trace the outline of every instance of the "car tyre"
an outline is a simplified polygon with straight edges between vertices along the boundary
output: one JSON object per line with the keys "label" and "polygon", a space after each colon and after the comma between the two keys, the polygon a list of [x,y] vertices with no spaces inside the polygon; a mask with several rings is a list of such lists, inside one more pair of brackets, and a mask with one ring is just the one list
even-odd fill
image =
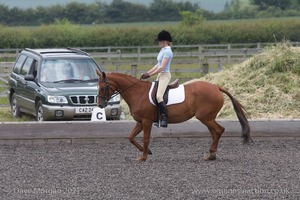
{"label": "car tyre", "polygon": [[45,121],[44,116],[43,108],[41,100],[40,102],[39,100],[36,106],[36,121],[42,122],[40,121]]}
{"label": "car tyre", "polygon": [[13,118],[19,118],[23,115],[22,114],[20,110],[20,108],[17,104],[16,95],[14,92],[12,95],[10,105],[11,103],[11,113]]}

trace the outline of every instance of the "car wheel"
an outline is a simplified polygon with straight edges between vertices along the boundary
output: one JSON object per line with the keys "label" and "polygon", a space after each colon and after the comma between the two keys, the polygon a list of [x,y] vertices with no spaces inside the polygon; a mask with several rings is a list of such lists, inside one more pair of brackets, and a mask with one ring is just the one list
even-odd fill
{"label": "car wheel", "polygon": [[16,95],[14,92],[13,95],[12,94],[10,105],[11,103],[11,113],[13,118],[20,118],[22,114],[20,110],[20,108],[17,104]]}
{"label": "car wheel", "polygon": [[41,100],[40,102],[39,100],[36,106],[36,121],[45,121],[44,116],[42,104]]}

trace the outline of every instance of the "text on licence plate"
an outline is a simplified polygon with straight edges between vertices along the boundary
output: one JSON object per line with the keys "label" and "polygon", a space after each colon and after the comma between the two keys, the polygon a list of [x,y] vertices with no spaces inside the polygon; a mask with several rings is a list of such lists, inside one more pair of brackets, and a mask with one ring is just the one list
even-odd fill
{"label": "text on licence plate", "polygon": [[92,107],[79,107],[81,108],[76,108],[76,113],[92,113],[94,108]]}

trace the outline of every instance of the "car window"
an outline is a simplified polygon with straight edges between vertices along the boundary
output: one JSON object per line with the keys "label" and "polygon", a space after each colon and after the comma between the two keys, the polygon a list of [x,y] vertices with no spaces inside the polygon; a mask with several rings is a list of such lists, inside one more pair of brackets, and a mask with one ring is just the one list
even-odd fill
{"label": "car window", "polygon": [[74,70],[74,77],[77,79],[84,80],[97,79],[97,74],[96,76],[95,70],[98,69],[96,65],[92,62],[88,62],[85,60],[86,61],[81,60],[77,60],[75,63]]}
{"label": "car window", "polygon": [[26,55],[22,54],[18,57],[18,58],[13,69],[13,72],[18,73],[16,74],[20,73],[20,70],[23,64],[27,57]]}
{"label": "car window", "polygon": [[21,67],[21,71],[20,74],[25,76],[25,75],[29,74],[30,68],[31,70],[31,67],[33,64],[34,59],[29,57],[28,57],[25,62],[22,68]]}
{"label": "car window", "polygon": [[95,72],[98,68],[94,61],[91,59],[51,59],[47,60],[44,60],[41,67],[41,73],[40,78],[41,76],[41,82],[56,82],[58,81],[74,79],[79,80],[86,80],[97,79],[97,76]]}

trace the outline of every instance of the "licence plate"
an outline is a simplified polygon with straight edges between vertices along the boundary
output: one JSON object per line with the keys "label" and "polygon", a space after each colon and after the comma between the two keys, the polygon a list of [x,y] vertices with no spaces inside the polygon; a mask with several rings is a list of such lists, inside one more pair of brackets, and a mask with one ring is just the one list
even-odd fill
{"label": "licence plate", "polygon": [[94,108],[95,107],[78,107],[80,108],[76,108],[76,113],[92,113]]}

